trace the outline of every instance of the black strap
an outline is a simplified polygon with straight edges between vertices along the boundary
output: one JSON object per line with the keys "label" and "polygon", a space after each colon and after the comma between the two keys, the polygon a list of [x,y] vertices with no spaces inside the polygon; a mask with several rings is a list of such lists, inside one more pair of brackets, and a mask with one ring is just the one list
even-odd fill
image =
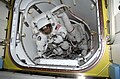
{"label": "black strap", "polygon": [[35,5],[31,6],[40,14],[43,12]]}

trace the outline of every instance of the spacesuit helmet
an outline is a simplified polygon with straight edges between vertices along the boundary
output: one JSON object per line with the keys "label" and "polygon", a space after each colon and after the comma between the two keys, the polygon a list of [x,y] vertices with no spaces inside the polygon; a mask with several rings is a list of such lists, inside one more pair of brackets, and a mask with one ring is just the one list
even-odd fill
{"label": "spacesuit helmet", "polygon": [[50,21],[49,22],[48,18],[42,18],[38,20],[37,25],[38,28],[40,32],[47,35],[51,33],[52,31],[52,27]]}

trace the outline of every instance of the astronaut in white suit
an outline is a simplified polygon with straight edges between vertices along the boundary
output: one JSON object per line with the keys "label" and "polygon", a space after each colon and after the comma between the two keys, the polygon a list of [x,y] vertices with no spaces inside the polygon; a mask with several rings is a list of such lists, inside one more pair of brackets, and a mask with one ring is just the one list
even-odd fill
{"label": "astronaut in white suit", "polygon": [[[69,47],[68,43],[66,42],[64,42],[64,38],[66,37],[67,33],[67,31],[65,27],[61,22],[60,24],[59,18],[61,17],[55,16],[49,11],[44,13],[43,13],[38,16],[35,18],[34,19],[32,22],[33,24],[32,23],[33,27],[32,25],[33,29],[33,32],[35,36],[37,48],[37,52],[39,57],[44,57],[43,53],[46,52],[47,48],[49,43],[53,44],[54,47],[57,47],[56,44],[58,45],[59,44],[61,45],[63,49],[68,49]],[[63,52],[61,48],[58,47],[57,50],[58,51],[52,50],[58,54],[60,54],[59,52],[63,53],[61,52]]]}

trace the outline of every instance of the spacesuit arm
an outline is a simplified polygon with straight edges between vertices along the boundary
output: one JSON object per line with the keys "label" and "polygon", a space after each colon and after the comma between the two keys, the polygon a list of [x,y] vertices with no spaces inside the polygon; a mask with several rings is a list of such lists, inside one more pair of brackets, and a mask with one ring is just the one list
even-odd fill
{"label": "spacesuit arm", "polygon": [[69,33],[73,31],[74,29],[74,28],[70,22],[70,21],[66,13],[64,12],[58,15],[58,17],[62,19],[66,28]]}
{"label": "spacesuit arm", "polygon": [[47,37],[41,33],[36,37],[37,52],[40,58],[41,56],[42,58],[42,54],[46,51],[47,47]]}

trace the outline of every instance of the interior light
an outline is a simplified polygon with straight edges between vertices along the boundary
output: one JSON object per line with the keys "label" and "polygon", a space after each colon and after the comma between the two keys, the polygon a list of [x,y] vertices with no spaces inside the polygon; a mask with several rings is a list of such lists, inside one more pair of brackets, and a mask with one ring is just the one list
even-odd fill
{"label": "interior light", "polygon": [[81,75],[82,76],[78,76],[77,79],[86,79],[85,76]]}

